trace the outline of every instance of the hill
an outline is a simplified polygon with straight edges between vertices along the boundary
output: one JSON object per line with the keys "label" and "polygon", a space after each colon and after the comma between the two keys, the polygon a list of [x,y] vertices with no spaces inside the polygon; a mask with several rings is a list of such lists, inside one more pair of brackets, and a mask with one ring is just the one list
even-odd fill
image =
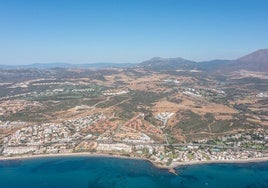
{"label": "hill", "polygon": [[242,57],[234,61],[230,64],[233,69],[243,69],[247,70],[254,71],[268,72],[268,49],[261,49],[249,54]]}
{"label": "hill", "polygon": [[185,69],[192,69],[196,67],[196,62],[189,60],[184,59],[179,57],[175,58],[167,58],[155,57],[151,59],[150,59],[139,64],[139,66],[143,67],[146,69],[150,69],[156,71],[168,70]]}
{"label": "hill", "polygon": [[155,57],[139,64],[138,65],[148,70],[161,71],[183,69],[187,70],[192,69],[197,69],[205,71],[216,72],[231,72],[239,70],[257,71],[262,72],[268,72],[268,49],[262,49],[244,56],[235,60],[213,60],[209,61],[197,62],[181,58],[180,57],[176,58],[167,58]]}
{"label": "hill", "polygon": [[201,62],[198,62],[197,67],[199,69],[206,71],[211,71],[219,69],[219,68],[224,66],[232,61],[233,60],[214,59],[216,60],[205,61]]}

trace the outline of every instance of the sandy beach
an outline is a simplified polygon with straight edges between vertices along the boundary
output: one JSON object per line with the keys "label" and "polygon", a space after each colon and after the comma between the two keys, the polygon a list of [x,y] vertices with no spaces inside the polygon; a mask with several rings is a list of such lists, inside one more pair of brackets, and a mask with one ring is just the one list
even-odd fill
{"label": "sandy beach", "polygon": [[26,155],[10,157],[5,157],[1,156],[0,159],[0,161],[7,160],[20,160],[27,159],[44,158],[49,158],[66,157],[101,157],[110,157],[126,159],[140,159],[144,160],[142,158],[134,157],[130,157],[119,155],[111,155],[107,154],[91,153],[82,152],[80,153],[69,153],[51,154],[33,155]]}
{"label": "sandy beach", "polygon": [[194,165],[205,164],[222,163],[246,163],[263,162],[268,161],[268,157],[264,157],[260,158],[256,158],[242,159],[226,160],[217,160],[201,161],[197,161],[181,162],[174,162],[168,167],[171,168],[176,168],[181,166]]}

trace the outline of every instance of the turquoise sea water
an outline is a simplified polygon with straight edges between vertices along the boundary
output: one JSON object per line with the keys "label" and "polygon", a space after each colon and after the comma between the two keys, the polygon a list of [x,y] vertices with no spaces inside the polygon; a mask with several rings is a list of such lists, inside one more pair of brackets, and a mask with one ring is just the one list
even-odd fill
{"label": "turquoise sea water", "polygon": [[19,160],[0,161],[0,188],[28,188],[32,187],[37,188],[119,188],[123,187],[136,188],[179,188],[194,187],[198,188],[202,187],[225,188],[229,187],[234,188],[243,187],[247,188],[268,187],[268,162],[237,164],[210,164],[186,166],[177,168],[178,176],[170,173],[166,170],[156,168],[150,163],[146,161],[140,160],[123,159],[102,157],[63,157],[59,158],[46,158]]}

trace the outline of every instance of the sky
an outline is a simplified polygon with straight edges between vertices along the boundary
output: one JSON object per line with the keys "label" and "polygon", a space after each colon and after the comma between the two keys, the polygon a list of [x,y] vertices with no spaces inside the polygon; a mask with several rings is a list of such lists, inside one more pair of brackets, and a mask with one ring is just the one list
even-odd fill
{"label": "sky", "polygon": [[268,48],[268,0],[0,0],[0,64],[22,64],[64,62],[73,64],[103,62],[130,63],[138,63],[153,57],[181,57],[192,60],[201,61],[216,59],[235,59],[258,49]]}

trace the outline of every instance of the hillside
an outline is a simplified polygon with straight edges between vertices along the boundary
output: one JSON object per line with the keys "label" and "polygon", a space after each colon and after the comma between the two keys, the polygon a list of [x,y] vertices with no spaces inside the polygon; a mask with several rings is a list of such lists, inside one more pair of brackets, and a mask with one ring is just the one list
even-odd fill
{"label": "hillside", "polygon": [[192,69],[198,69],[203,71],[218,72],[231,72],[239,70],[243,70],[263,72],[268,72],[268,49],[262,49],[239,58],[235,60],[214,60],[199,62],[189,60],[178,57],[179,58],[167,58],[155,57],[146,61],[142,62],[138,65],[148,70],[161,71],[183,69],[187,70]]}
{"label": "hillside", "polygon": [[189,60],[184,59],[179,57],[175,58],[167,58],[155,57],[151,59],[150,59],[139,64],[139,66],[143,67],[146,69],[148,69],[156,71],[168,70],[185,69],[192,69],[196,67],[196,62]]}
{"label": "hillside", "polygon": [[219,69],[222,67],[227,65],[229,63],[233,61],[231,60],[227,60],[215,59],[217,60],[212,60],[208,61],[198,62],[197,67],[197,68],[202,70],[205,71],[211,71]]}
{"label": "hillside", "polygon": [[223,70],[230,72],[238,70],[244,70],[253,71],[264,72],[268,72],[268,49],[261,49],[249,54],[239,58],[227,64],[220,68]]}

